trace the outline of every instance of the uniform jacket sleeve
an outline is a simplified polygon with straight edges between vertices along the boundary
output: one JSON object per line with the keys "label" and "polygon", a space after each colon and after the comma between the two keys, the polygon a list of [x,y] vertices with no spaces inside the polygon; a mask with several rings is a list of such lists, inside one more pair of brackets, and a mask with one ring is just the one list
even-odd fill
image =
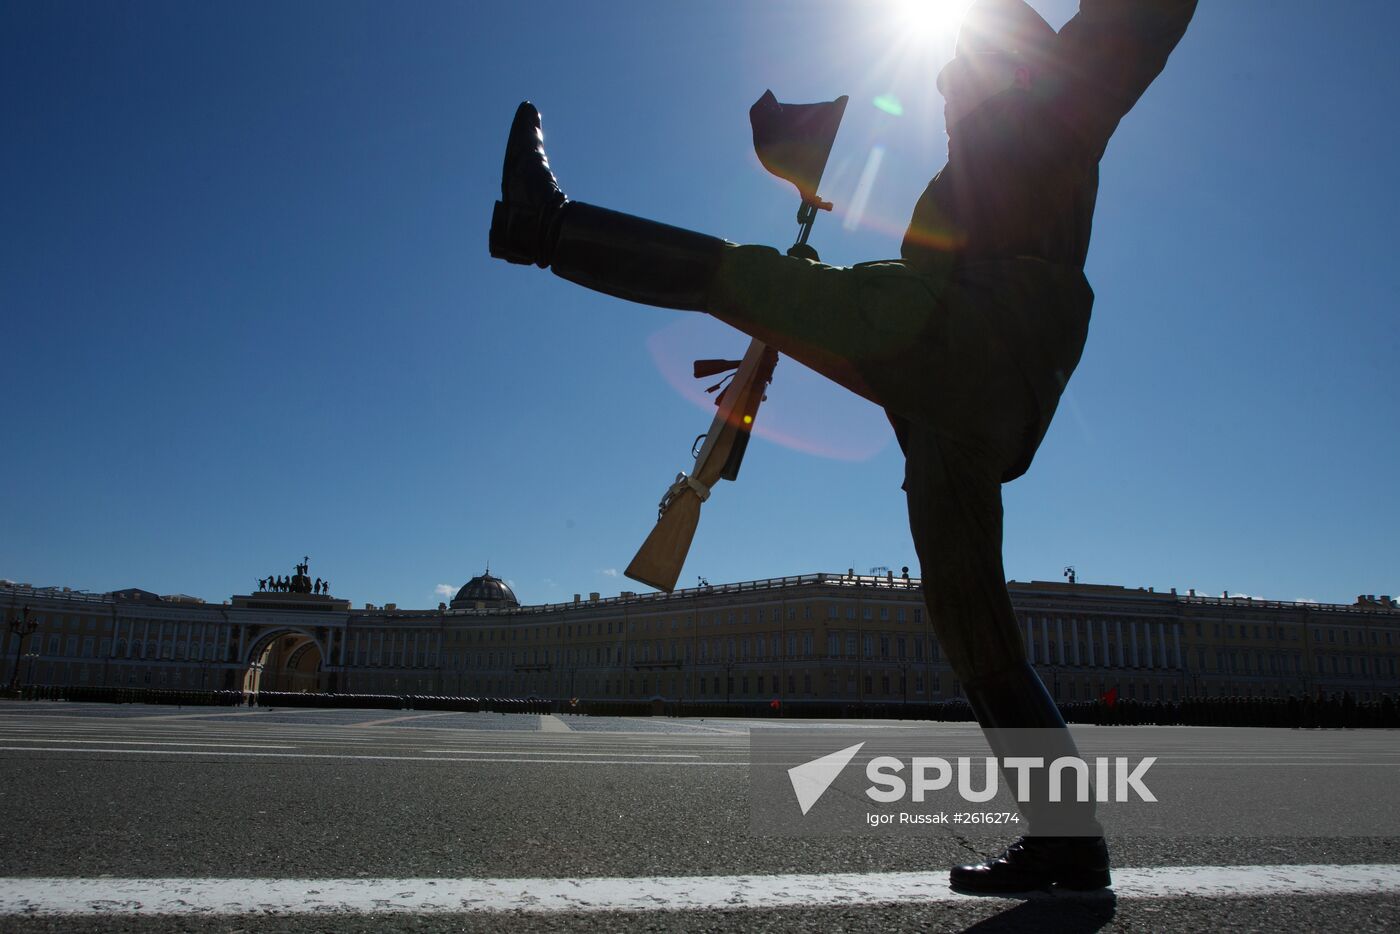
{"label": "uniform jacket sleeve", "polygon": [[1196,0],[1081,0],[1079,13],[1060,29],[1055,57],[1061,82],[1060,116],[1087,147],[1100,154],[1117,125],[1163,69],[1170,54],[1183,35],[1196,9]]}

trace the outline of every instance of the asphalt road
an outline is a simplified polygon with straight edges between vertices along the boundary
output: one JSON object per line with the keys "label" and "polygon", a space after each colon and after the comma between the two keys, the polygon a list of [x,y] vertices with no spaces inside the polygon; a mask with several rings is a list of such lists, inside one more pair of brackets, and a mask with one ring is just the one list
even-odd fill
{"label": "asphalt road", "polygon": [[[931,891],[942,891],[946,867],[996,848],[997,839],[947,833],[754,836],[748,827],[749,722],[416,713],[408,711],[239,710],[0,702],[0,878],[102,880],[106,879],[401,880],[626,879],[685,877],[927,873]],[[639,911],[442,912],[143,915],[116,904],[106,915],[0,914],[0,931],[33,931],[706,930],[1282,930],[1393,931],[1400,923],[1400,888],[1341,895],[1279,883],[1265,896],[1185,886],[1180,896],[1006,899]],[[1374,774],[1379,798],[1400,776],[1400,737],[1395,732],[1076,727],[1084,751],[1121,746],[1202,761],[1200,808],[1212,807],[1211,786],[1270,788],[1240,762],[1253,755],[1279,774],[1317,785],[1322,774]],[[1252,836],[1231,825],[1228,835],[1113,834],[1114,868],[1321,865],[1393,867],[1400,862],[1400,836]],[[1369,803],[1319,790],[1315,808],[1342,811]],[[949,741],[972,735],[967,725],[949,724]],[[832,728],[875,726],[844,720]]]}

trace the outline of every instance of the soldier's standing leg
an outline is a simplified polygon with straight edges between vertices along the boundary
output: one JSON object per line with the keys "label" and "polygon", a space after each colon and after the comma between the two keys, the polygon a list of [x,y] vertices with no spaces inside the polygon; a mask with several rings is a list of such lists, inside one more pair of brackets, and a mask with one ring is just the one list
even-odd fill
{"label": "soldier's standing leg", "polygon": [[1029,662],[1006,585],[1002,559],[1001,458],[993,442],[950,437],[927,425],[911,424],[906,433],[906,487],[911,528],[922,571],[925,600],[934,632],[998,760],[1012,756],[1042,758],[1047,768],[1032,773],[1028,799],[1018,806],[1027,823],[1026,836],[997,860],[953,869],[952,884],[962,888],[1001,891],[1035,888],[1052,882],[1071,888],[1097,888],[1109,884],[1109,858],[1092,802],[1049,800],[1048,764],[1058,758],[1080,756],[1057,706]]}

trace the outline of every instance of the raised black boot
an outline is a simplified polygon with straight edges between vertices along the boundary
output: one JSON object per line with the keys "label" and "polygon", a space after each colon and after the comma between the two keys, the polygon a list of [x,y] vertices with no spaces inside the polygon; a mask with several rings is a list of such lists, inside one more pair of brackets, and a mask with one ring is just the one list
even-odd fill
{"label": "raised black boot", "polygon": [[502,181],[502,200],[495,204],[489,238],[490,255],[518,264],[534,264],[591,289],[636,302],[674,309],[704,311],[725,241],[679,228],[566,199],[553,174],[544,151],[540,114],[530,102],[523,102],[518,108],[507,142]]}
{"label": "raised black boot", "polygon": [[[1050,800],[1049,764],[1059,758],[1081,758],[1056,704],[1029,663],[966,683],[965,691],[996,757],[1003,763],[1008,757],[1040,758],[1046,767],[1030,771],[1027,800],[1017,803],[1028,824],[1028,833],[999,856],[984,863],[954,867],[950,875],[953,888],[982,892],[1017,892],[1054,885],[1080,890],[1101,888],[1110,885],[1109,856],[1092,798],[1080,802],[1073,771],[1067,770],[1059,775],[1064,784],[1061,802]],[[1003,775],[1015,794],[1017,777],[1014,770],[1003,769]]]}

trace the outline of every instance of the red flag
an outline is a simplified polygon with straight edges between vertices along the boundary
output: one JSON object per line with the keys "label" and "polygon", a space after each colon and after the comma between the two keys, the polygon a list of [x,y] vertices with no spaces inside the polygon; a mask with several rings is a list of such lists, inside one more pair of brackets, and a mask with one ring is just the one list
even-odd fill
{"label": "red flag", "polygon": [[1110,709],[1115,706],[1118,696],[1118,689],[1114,687],[1101,695],[1101,699]]}
{"label": "red flag", "polygon": [[777,711],[780,707],[780,702],[778,698],[773,698],[770,702],[770,708]]}

